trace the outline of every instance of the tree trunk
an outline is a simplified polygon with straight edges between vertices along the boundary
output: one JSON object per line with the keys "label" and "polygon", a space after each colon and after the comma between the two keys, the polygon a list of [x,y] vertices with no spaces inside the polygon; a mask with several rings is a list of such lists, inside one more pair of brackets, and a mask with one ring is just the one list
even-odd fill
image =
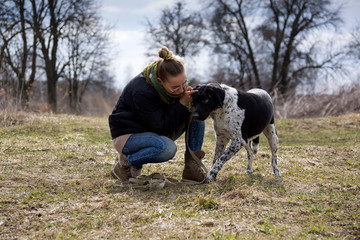
{"label": "tree trunk", "polygon": [[47,66],[46,70],[47,80],[47,86],[48,92],[47,90],[48,96],[48,100],[49,110],[54,113],[58,112],[57,111],[57,90],[56,92],[57,80],[56,71],[52,69]]}
{"label": "tree trunk", "polygon": [[37,40],[36,33],[34,33],[33,40],[33,47],[32,60],[31,71],[28,82],[27,82],[24,93],[24,97],[23,98],[24,102],[22,103],[24,108],[28,107],[32,86],[35,81],[36,67],[37,49]]}

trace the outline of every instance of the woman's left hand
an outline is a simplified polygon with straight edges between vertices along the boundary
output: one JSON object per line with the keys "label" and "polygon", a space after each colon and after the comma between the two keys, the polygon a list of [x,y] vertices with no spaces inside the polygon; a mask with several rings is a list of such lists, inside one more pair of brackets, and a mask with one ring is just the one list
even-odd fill
{"label": "woman's left hand", "polygon": [[198,92],[198,90],[192,90],[194,89],[190,86],[188,86],[184,91],[183,96],[179,99],[181,100],[179,100],[181,104],[187,107],[192,101],[192,96],[190,96],[194,93]]}

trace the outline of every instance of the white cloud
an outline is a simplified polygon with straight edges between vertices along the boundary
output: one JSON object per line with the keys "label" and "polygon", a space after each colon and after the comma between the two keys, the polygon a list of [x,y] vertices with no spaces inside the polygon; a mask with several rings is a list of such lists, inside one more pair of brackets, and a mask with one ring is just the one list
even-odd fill
{"label": "white cloud", "polygon": [[131,78],[140,73],[146,64],[146,60],[144,55],[145,49],[143,45],[144,34],[140,31],[136,30],[130,31],[132,30],[127,31],[113,30],[110,34],[110,40],[115,49],[112,51],[113,59],[112,65],[111,67],[115,74],[116,78],[116,87],[123,88]]}

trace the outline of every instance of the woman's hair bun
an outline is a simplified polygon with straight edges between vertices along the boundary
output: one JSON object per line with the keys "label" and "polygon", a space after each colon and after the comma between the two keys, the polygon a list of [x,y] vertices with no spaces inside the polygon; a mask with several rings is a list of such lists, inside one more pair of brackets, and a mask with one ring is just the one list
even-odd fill
{"label": "woman's hair bun", "polygon": [[158,53],[159,57],[165,60],[169,60],[173,58],[173,54],[171,50],[170,52],[169,49],[167,47],[163,46],[159,51]]}

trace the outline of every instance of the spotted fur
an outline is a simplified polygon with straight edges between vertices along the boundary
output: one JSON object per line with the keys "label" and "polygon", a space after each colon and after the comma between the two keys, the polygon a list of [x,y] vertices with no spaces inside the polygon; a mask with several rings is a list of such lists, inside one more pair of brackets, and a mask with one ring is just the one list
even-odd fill
{"label": "spotted fur", "polygon": [[[215,153],[212,166],[206,177],[206,182],[216,179],[218,173],[226,162],[238,152],[243,147],[246,149],[248,158],[246,171],[247,175],[253,173],[253,167],[254,155],[258,152],[259,135],[263,132],[267,139],[271,149],[272,155],[271,163],[275,176],[281,176],[277,164],[278,137],[275,129],[273,113],[273,106],[271,98],[266,91],[259,89],[252,89],[247,92],[241,92],[233,88],[223,84],[219,85],[210,84],[196,87],[199,92],[193,95],[193,103],[195,108],[193,114],[194,118],[200,120],[205,120],[209,115],[213,119],[214,127],[216,134],[216,142]],[[225,149],[230,140],[231,140],[229,147]]]}

